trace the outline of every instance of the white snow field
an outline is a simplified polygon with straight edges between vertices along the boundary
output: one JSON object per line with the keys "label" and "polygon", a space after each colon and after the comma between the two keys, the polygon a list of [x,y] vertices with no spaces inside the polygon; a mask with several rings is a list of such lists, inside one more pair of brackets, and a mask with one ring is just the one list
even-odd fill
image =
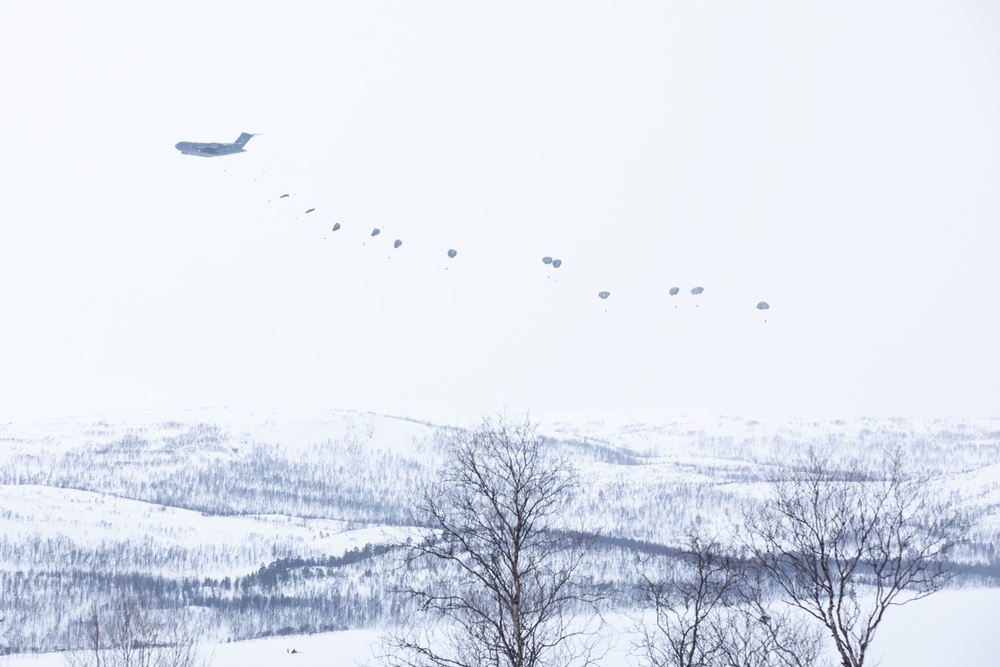
{"label": "white snow field", "polygon": [[[947,591],[895,610],[887,618],[874,646],[872,657],[879,658],[878,667],[996,667],[1000,662],[1000,634],[996,633],[997,616],[1000,611],[1000,589],[966,589]],[[377,630],[351,630],[339,632],[278,637],[247,641],[203,645],[203,654],[212,657],[212,667],[324,667],[362,665],[376,667],[380,634]],[[66,667],[66,654],[56,652],[36,655],[15,655],[0,659],[2,667]],[[624,633],[618,643],[600,663],[601,667],[637,667],[643,663],[630,651],[629,638]]]}
{"label": "white snow field", "polygon": [[[393,567],[377,557],[342,565],[319,561],[371,545],[397,543],[416,533],[408,510],[421,485],[433,479],[454,426],[438,426],[413,419],[355,412],[252,407],[172,411],[147,411],[0,425],[0,578],[0,612],[8,615],[7,642],[25,652],[0,658],[0,667],[63,665],[64,653],[47,651],[72,645],[76,624],[94,599],[106,604],[114,576],[141,576],[148,585],[176,586],[163,604],[185,607],[219,667],[303,667],[371,661],[379,628],[393,620],[383,589]],[[767,475],[793,462],[806,446],[820,447],[837,459],[869,456],[883,446],[902,445],[916,467],[940,474],[945,489],[978,513],[957,560],[982,568],[953,588],[889,611],[871,652],[883,667],[946,665],[996,667],[1000,658],[994,625],[1000,609],[1000,589],[993,588],[1000,520],[1000,421],[963,419],[906,420],[890,419],[816,420],[664,412],[590,413],[533,415],[552,446],[572,455],[583,482],[566,511],[566,526],[614,538],[677,547],[689,525],[723,533],[732,524],[740,503],[756,501],[766,490]],[[600,551],[589,565],[592,575],[615,587],[635,576],[628,550]],[[227,606],[255,596],[290,597],[306,605],[264,613],[234,614]],[[642,661],[630,651],[629,622],[617,616],[618,646],[600,663],[608,667],[638,667]],[[303,573],[274,584],[261,583],[259,567],[307,559]]]}

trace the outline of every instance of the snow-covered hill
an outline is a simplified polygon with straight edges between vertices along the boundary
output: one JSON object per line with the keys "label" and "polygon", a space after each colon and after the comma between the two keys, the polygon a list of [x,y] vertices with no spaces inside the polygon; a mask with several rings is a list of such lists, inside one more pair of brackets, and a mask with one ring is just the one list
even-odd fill
{"label": "snow-covered hill", "polygon": [[[222,641],[275,634],[369,627],[390,620],[386,589],[394,574],[391,554],[364,546],[398,543],[413,533],[412,505],[422,486],[434,478],[453,428],[406,418],[335,410],[321,411],[269,408],[228,408],[185,411],[147,411],[0,426],[0,612],[10,619],[9,643],[16,652],[77,646],[82,619],[93,602],[107,601],[126,585],[149,596],[154,605],[197,627],[205,639]],[[583,478],[565,517],[565,528],[601,535],[605,539],[586,564],[593,579],[626,588],[635,575],[626,540],[669,547],[680,546],[687,528],[725,532],[744,504],[762,496],[768,476],[793,462],[807,446],[825,448],[836,460],[867,456],[882,446],[902,445],[916,467],[940,473],[979,515],[957,557],[976,567],[965,583],[991,583],[1000,570],[1000,420],[792,420],[659,412],[536,415],[542,435],[573,459]]]}

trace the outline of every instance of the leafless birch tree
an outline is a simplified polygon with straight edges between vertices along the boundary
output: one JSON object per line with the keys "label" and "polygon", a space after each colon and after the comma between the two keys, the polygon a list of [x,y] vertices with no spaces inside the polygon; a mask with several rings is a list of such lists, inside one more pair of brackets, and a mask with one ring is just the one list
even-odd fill
{"label": "leafless birch tree", "polygon": [[651,575],[646,565],[641,573],[644,603],[656,613],[652,625],[644,625],[642,629],[641,651],[648,665],[655,667],[710,667],[720,649],[720,637],[716,630],[716,619],[735,596],[740,577],[732,559],[717,542],[690,534],[685,556],[670,563],[664,576]]}
{"label": "leafless birch tree", "polygon": [[715,667],[815,667],[828,664],[823,651],[823,637],[820,629],[803,622],[802,613],[796,609],[789,609],[773,600],[763,573],[753,562],[742,562],[740,568],[740,580],[733,604],[714,619],[713,628],[718,640],[718,652],[713,656]]}
{"label": "leafless birch tree", "polygon": [[558,519],[578,479],[568,458],[555,454],[527,419],[513,422],[502,418],[485,420],[478,428],[456,436],[438,484],[426,493],[417,510],[429,528],[428,539],[412,548],[408,563],[439,572],[436,580],[407,587],[404,594],[419,620],[392,638],[388,663],[410,667],[524,667],[586,665],[593,661],[593,628],[577,614],[594,601],[574,583],[574,575],[583,557],[585,544],[558,529]]}
{"label": "leafless birch tree", "polygon": [[679,558],[671,559],[661,573],[655,574],[650,561],[640,566],[644,607],[654,612],[653,620],[641,624],[641,637],[637,647],[649,667],[813,667],[819,663],[818,635],[804,628],[786,613],[775,611],[764,589],[761,570],[745,560],[731,547],[691,532],[686,548]]}
{"label": "leafless birch tree", "polygon": [[839,467],[811,450],[803,466],[786,474],[772,484],[772,496],[759,510],[746,512],[747,543],[786,602],[816,619],[827,631],[843,667],[863,667],[877,629],[888,609],[926,596],[940,589],[951,576],[944,558],[964,533],[964,521],[955,507],[939,499],[931,479],[906,473],[900,451],[889,452],[874,466],[857,463]]}
{"label": "leafless birch tree", "polygon": [[199,643],[193,633],[179,627],[169,630],[156,620],[151,613],[128,595],[124,593],[109,610],[102,610],[94,605],[86,622],[87,650],[67,653],[67,667],[209,667],[212,659],[201,654]]}

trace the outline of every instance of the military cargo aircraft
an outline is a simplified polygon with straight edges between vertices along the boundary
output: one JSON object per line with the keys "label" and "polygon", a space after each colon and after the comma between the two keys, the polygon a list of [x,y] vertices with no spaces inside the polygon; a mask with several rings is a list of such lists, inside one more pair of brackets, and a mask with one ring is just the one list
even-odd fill
{"label": "military cargo aircraft", "polygon": [[229,143],[178,142],[175,146],[182,154],[206,157],[211,157],[234,154],[240,152],[244,152],[244,146],[254,134],[243,132],[235,142]]}

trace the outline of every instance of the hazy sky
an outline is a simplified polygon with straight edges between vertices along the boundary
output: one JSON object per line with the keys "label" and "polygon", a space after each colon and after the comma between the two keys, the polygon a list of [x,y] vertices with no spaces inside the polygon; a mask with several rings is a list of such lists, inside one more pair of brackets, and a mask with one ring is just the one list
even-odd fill
{"label": "hazy sky", "polygon": [[[983,2],[208,2],[5,2],[0,10],[0,127],[0,421],[137,408],[270,404],[354,408],[440,418],[498,409],[565,410],[677,408],[800,415],[1000,415],[1000,4]],[[257,133],[243,154],[210,159],[181,155],[177,141],[232,141],[243,131]],[[544,254],[564,260],[558,271],[541,264]]]}

